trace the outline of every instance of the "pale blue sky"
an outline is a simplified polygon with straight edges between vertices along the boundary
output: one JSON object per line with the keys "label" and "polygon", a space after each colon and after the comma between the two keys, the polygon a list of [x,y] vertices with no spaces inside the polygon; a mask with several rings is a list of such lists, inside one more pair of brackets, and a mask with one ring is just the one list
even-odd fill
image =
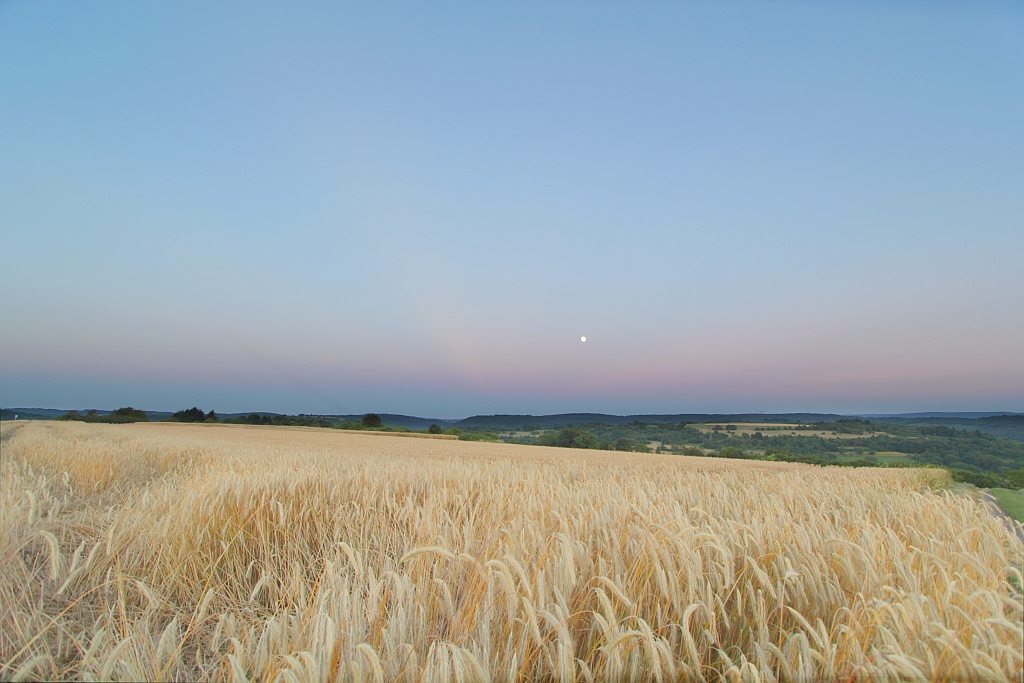
{"label": "pale blue sky", "polygon": [[0,404],[18,406],[245,410],[345,413],[372,410],[445,417],[497,412],[564,412],[1024,410],[1024,5],[1017,3],[364,3],[12,3],[0,3]]}

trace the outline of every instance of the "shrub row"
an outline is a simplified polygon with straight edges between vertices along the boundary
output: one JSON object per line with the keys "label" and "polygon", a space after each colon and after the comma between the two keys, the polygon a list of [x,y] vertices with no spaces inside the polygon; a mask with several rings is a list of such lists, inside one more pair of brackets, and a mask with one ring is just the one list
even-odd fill
{"label": "shrub row", "polygon": [[120,424],[144,421],[148,421],[148,416],[144,411],[135,409],[131,407],[125,407],[118,409],[107,415],[99,415],[96,410],[89,410],[86,414],[82,415],[76,410],[70,411],[54,419],[64,421],[78,421],[94,423],[107,423]]}

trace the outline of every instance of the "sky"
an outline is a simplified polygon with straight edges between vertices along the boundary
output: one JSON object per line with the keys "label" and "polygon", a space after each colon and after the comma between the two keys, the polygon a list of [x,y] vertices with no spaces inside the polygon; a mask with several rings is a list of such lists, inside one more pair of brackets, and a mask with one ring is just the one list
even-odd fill
{"label": "sky", "polygon": [[857,413],[933,410],[1024,410],[1024,6],[1019,2],[649,2],[276,3],[162,2],[0,2],[0,405],[21,407],[183,409],[338,414],[372,411],[449,418],[491,413],[809,411]]}

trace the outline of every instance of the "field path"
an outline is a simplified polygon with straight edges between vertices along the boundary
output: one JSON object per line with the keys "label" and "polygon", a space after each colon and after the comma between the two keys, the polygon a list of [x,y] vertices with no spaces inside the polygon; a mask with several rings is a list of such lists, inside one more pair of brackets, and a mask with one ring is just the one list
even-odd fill
{"label": "field path", "polygon": [[19,429],[25,424],[24,421],[18,422],[8,421],[0,427],[0,446],[10,440]]}
{"label": "field path", "polygon": [[982,501],[986,504],[985,506],[993,516],[1000,520],[1007,528],[1013,532],[1023,545],[1024,543],[1024,525],[1017,522],[1007,515],[1003,510],[998,501],[991,493],[990,489],[981,489],[980,494]]}

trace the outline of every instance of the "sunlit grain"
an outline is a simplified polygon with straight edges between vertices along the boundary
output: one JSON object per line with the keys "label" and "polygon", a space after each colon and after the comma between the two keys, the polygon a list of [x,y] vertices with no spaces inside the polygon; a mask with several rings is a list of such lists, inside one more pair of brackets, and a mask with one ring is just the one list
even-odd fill
{"label": "sunlit grain", "polygon": [[1022,545],[973,500],[941,492],[945,476],[938,470],[829,469],[810,466],[370,436],[325,430],[198,425],[106,425],[35,422],[13,429],[4,424],[0,526],[0,678],[336,681],[730,680],[743,681],[844,679],[1022,680]]}

